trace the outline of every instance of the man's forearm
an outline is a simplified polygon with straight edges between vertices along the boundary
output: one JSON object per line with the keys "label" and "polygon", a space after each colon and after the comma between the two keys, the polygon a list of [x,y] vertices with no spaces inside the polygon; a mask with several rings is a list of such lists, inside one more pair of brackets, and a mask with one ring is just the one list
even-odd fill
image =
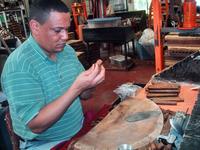
{"label": "man's forearm", "polygon": [[64,113],[73,101],[80,93],[80,91],[72,86],[73,87],[70,87],[66,93],[57,99],[47,105],[40,110],[39,114],[28,123],[29,128],[35,133],[40,133],[46,130],[47,129],[59,119]]}

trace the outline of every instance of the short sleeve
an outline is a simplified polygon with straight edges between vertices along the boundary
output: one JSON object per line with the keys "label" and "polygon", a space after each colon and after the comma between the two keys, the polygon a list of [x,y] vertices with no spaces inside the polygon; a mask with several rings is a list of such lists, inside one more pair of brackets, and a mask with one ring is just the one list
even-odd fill
{"label": "short sleeve", "polygon": [[3,89],[7,97],[9,103],[11,114],[13,113],[16,114],[23,123],[26,124],[37,115],[40,110],[44,105],[45,101],[44,102],[45,99],[42,88],[38,80],[35,79],[30,73],[22,72],[13,72],[15,73],[10,73],[5,76],[2,77],[2,79]]}

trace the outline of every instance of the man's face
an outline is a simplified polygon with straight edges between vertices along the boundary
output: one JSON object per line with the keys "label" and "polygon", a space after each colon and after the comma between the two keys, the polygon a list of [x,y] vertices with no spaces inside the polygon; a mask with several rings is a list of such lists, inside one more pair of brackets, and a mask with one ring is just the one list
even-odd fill
{"label": "man's face", "polygon": [[38,29],[36,33],[36,39],[39,44],[47,53],[51,54],[56,53],[62,51],[65,45],[68,38],[68,31],[67,31],[70,25],[70,15],[69,13],[51,12],[48,19],[47,20],[44,24],[40,24],[38,25]]}

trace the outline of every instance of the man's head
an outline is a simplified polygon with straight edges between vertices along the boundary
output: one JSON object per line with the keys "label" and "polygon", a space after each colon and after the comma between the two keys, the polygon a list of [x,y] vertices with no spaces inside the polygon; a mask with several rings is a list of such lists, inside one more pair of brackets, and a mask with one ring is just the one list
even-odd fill
{"label": "man's head", "polygon": [[66,43],[67,37],[68,39],[67,30],[70,24],[70,16],[68,7],[61,1],[59,0],[34,0],[31,6],[30,11],[29,25],[33,36],[40,46],[50,55],[61,51],[64,47]]}

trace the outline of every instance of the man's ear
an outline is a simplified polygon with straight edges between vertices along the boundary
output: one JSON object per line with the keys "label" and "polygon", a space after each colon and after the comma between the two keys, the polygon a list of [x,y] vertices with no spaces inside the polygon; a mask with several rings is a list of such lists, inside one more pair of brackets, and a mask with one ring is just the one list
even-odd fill
{"label": "man's ear", "polygon": [[38,34],[40,31],[40,23],[35,20],[30,20],[29,23],[30,28],[33,34],[38,35]]}

